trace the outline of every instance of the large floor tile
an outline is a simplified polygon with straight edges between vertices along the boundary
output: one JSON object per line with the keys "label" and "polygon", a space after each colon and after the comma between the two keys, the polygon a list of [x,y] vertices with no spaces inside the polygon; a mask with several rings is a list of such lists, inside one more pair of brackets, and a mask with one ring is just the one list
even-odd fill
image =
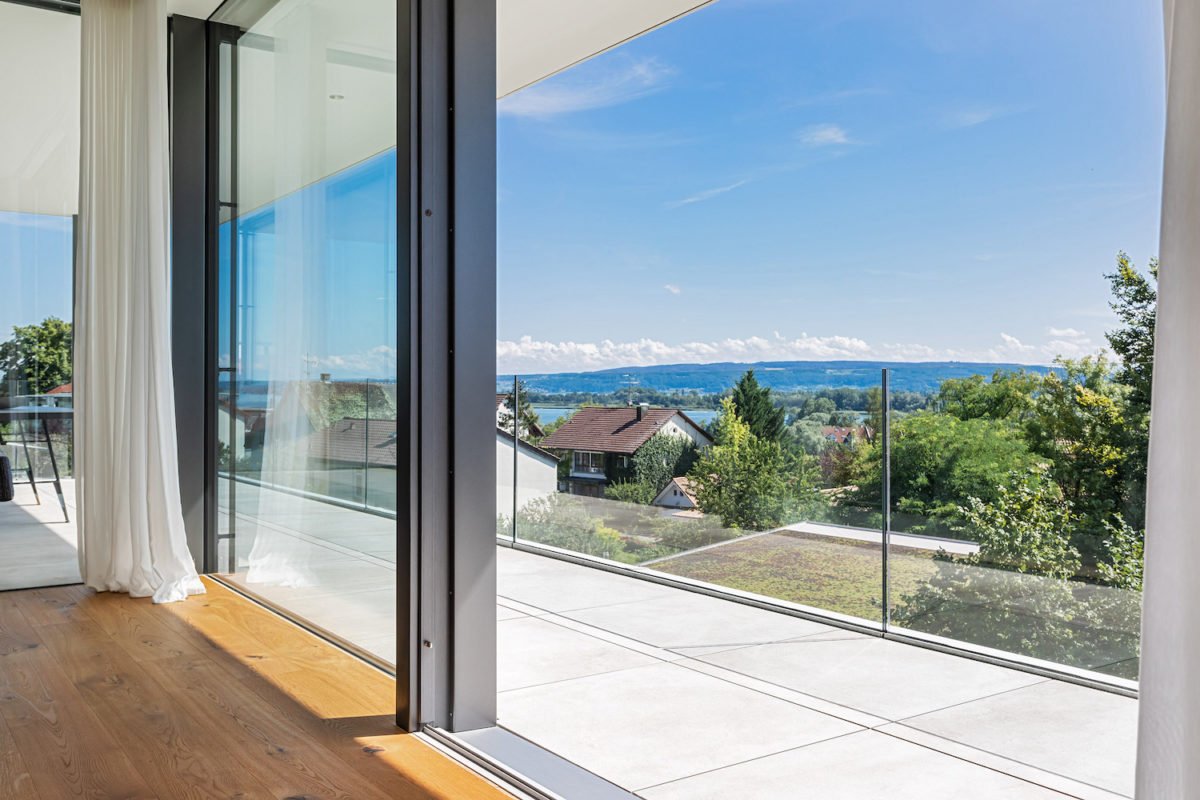
{"label": "large floor tile", "polygon": [[1040,677],[881,638],[841,631],[784,643],[756,646],[698,657],[703,660],[893,721],[1040,682]]}
{"label": "large floor tile", "polygon": [[782,641],[834,630],[829,626],[688,591],[676,590],[671,595],[626,605],[604,606],[567,612],[565,616],[657,647],[676,650],[686,654]]}
{"label": "large floor tile", "polygon": [[639,792],[650,800],[793,800],[800,798],[828,800],[956,800],[969,796],[973,800],[1038,800],[1065,797],[1057,792],[873,731],[864,731],[702,774]]}
{"label": "large floor tile", "polygon": [[613,671],[653,665],[660,662],[650,656],[568,629],[542,618],[525,617],[497,623],[498,663],[498,687],[500,691],[534,686]]}
{"label": "large floor tile", "polygon": [[1057,681],[1051,681],[906,720],[905,725],[1127,796],[1133,795],[1136,748],[1137,701],[1133,699]]}
{"label": "large floor tile", "polygon": [[672,596],[680,591],[669,587],[543,556],[516,551],[506,548],[498,548],[498,594],[547,611],[561,612]]}
{"label": "large floor tile", "polygon": [[[16,495],[13,501],[0,504],[0,590],[5,590],[74,583],[81,581],[78,565],[75,523],[64,520],[63,511],[50,484],[39,485],[42,503],[38,505],[29,486],[20,482],[24,474],[18,471],[15,488]],[[63,486],[68,496],[68,505],[73,520],[76,513],[71,499],[73,487],[69,483]]]}
{"label": "large floor tile", "polygon": [[668,663],[501,693],[499,700],[500,724],[626,788],[635,790],[859,730],[858,726]]}

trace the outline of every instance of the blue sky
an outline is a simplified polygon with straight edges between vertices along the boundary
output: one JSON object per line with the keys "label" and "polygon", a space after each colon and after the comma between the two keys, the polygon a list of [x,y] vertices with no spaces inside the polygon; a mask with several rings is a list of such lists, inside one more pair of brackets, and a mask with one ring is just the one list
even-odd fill
{"label": "blue sky", "polygon": [[[499,102],[499,225],[498,372],[564,371],[662,363],[796,359],[974,360],[1037,363],[1098,351],[1113,320],[1103,275],[1123,248],[1142,266],[1156,252],[1163,118],[1161,13],[1158,4],[1125,0],[1106,2],[804,2],[800,0],[722,0]],[[248,377],[334,373],[338,378],[390,377],[395,368],[393,184],[395,153],[385,153],[317,185],[328,223],[305,234],[315,259],[273,284],[272,213],[245,220],[260,257],[251,348],[258,355]],[[53,315],[70,317],[70,219],[0,213],[0,332]],[[276,315],[269,296],[303,312],[300,341],[295,314]]]}
{"label": "blue sky", "polygon": [[1156,253],[1163,121],[1162,34],[1159,4],[1140,2],[841,2],[723,0],[499,102],[499,270],[498,371],[553,371],[692,361],[837,358],[950,359],[1046,363],[1058,354],[1078,355],[1104,347],[1103,332],[1112,322],[1104,273],[1123,249],[1141,266]]}
{"label": "blue sky", "polygon": [[0,340],[8,339],[14,326],[39,322],[52,315],[65,320],[71,320],[73,303],[71,218],[0,211],[0,306]]}

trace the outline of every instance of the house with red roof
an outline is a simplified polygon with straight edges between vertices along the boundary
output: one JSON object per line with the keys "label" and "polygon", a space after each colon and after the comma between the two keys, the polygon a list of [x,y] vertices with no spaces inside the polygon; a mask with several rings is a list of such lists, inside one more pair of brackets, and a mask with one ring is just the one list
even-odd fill
{"label": "house with red roof", "polygon": [[569,464],[567,485],[569,493],[601,497],[606,486],[613,482],[632,478],[632,458],[656,434],[685,437],[699,447],[711,446],[713,440],[704,429],[679,409],[655,408],[643,404],[638,406],[610,408],[592,407],[581,408],[565,423],[540,443],[543,448],[564,454]]}

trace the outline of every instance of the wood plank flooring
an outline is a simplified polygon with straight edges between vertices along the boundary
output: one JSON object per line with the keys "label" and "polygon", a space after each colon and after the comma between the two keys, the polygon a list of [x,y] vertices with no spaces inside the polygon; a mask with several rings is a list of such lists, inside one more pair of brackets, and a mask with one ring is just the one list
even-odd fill
{"label": "wood plank flooring", "polygon": [[288,800],[418,798],[487,800],[509,796],[413,736],[397,733],[392,723],[393,683],[390,678],[209,580],[207,595],[168,605],[72,587],[0,593],[0,798],[18,800],[73,798]]}

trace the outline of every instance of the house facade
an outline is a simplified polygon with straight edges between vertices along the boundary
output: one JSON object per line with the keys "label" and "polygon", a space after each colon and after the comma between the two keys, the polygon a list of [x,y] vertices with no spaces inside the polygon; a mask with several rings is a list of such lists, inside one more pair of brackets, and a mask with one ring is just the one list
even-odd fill
{"label": "house facade", "polygon": [[698,447],[711,446],[712,439],[703,428],[679,409],[651,408],[645,404],[634,407],[616,408],[582,408],[557,430],[541,443],[544,448],[562,453],[568,464],[566,491],[572,494],[602,497],[606,487],[612,483],[633,479],[633,457],[654,436],[660,433],[689,439]]}

